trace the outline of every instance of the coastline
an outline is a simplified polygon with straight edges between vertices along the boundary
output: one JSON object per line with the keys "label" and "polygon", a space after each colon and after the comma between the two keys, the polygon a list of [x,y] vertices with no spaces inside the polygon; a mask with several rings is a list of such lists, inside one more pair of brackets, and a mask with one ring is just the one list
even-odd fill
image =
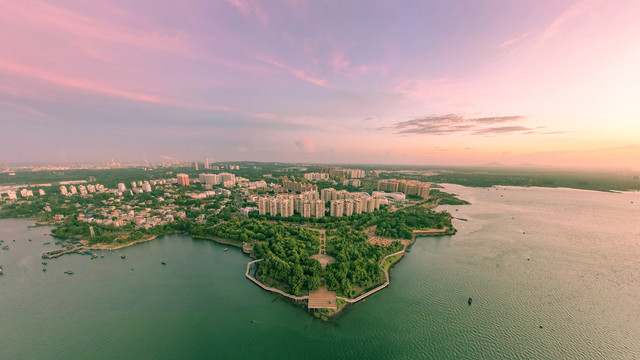
{"label": "coastline", "polygon": [[197,239],[208,240],[223,244],[224,244],[236,247],[243,248],[243,244],[241,243],[239,244],[230,240],[214,237],[198,236],[190,235],[192,238]]}
{"label": "coastline", "polygon": [[155,235],[147,239],[143,239],[132,242],[131,243],[115,245],[116,246],[101,243],[90,246],[89,246],[83,243],[88,241],[84,239],[80,241],[84,245],[86,249],[91,250],[116,250],[124,248],[156,239],[159,235]]}

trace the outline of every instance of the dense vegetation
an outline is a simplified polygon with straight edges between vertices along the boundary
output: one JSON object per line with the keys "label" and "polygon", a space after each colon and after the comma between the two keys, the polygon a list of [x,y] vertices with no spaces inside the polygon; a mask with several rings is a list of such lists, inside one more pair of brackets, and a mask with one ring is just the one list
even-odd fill
{"label": "dense vegetation", "polygon": [[[183,231],[188,227],[185,222],[180,221],[158,226],[148,229],[140,228],[136,228],[134,224],[129,224],[119,227],[111,225],[104,225],[96,223],[88,223],[71,218],[69,218],[51,231],[53,236],[62,239],[78,238],[87,239],[90,246],[99,243],[108,244],[124,244],[150,237],[173,233],[177,231]],[[93,227],[95,236],[91,236],[89,227]]]}
{"label": "dense vegetation", "polygon": [[[319,252],[320,241],[316,232],[299,226],[285,225],[281,223],[273,223],[258,221],[254,219],[234,218],[213,227],[209,226],[202,230],[200,235],[217,237],[238,242],[254,243],[253,253],[254,257],[265,259],[259,264],[256,276],[260,281],[282,289],[292,294],[297,295],[318,289],[322,284],[322,269],[320,263],[310,257]],[[193,234],[194,229],[189,230]]]}
{"label": "dense vegetation", "polygon": [[464,200],[457,198],[456,195],[440,191],[441,190],[432,189],[430,192],[431,197],[438,202],[439,205],[469,205],[470,203]]}
{"label": "dense vegetation", "polygon": [[325,280],[328,288],[343,296],[354,297],[363,290],[381,281],[382,275],[379,265],[382,258],[387,255],[401,250],[403,246],[400,242],[396,241],[386,248],[378,245],[374,245],[367,241],[367,235],[359,232],[350,231],[342,227],[331,240],[326,252],[337,260],[333,263],[328,265],[325,272]]}
{"label": "dense vegetation", "polygon": [[562,187],[602,191],[613,191],[640,190],[640,179],[637,173],[629,174],[606,172],[566,171],[557,171],[522,169],[497,169],[485,168],[483,169],[458,169],[454,171],[441,173],[423,178],[427,181],[442,183],[450,183],[473,187],[490,187],[495,185],[512,186]]}

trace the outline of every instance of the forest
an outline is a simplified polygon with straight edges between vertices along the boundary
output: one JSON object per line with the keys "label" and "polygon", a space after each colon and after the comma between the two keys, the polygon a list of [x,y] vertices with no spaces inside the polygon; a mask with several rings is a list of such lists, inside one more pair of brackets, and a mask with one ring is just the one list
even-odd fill
{"label": "forest", "polygon": [[401,250],[403,246],[399,241],[395,241],[388,247],[374,245],[367,241],[367,234],[351,231],[345,228],[337,230],[327,249],[327,253],[336,259],[335,263],[328,264],[325,273],[325,281],[329,290],[335,291],[339,295],[350,297],[354,297],[364,290],[380,282],[383,275],[379,267],[381,259],[387,255]]}

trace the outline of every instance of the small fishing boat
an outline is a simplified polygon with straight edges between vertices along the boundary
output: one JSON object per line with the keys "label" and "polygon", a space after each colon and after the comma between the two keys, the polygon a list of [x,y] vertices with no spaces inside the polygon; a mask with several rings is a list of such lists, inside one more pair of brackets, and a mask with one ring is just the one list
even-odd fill
{"label": "small fishing boat", "polygon": [[162,265],[166,265],[167,264],[166,260],[162,260],[161,263]]}
{"label": "small fishing boat", "polygon": [[471,305],[473,300],[473,297],[471,296],[469,296],[468,300],[468,304]]}
{"label": "small fishing boat", "polygon": [[44,272],[46,272],[47,271],[46,267],[43,267],[42,270]]}
{"label": "small fishing boat", "polygon": [[52,243],[50,242],[46,242],[42,245],[49,245]]}
{"label": "small fishing boat", "polygon": [[121,254],[121,259],[125,259],[126,257],[127,256],[123,254],[122,256]]}
{"label": "small fishing boat", "polygon": [[47,264],[48,263],[44,261],[42,262],[41,263],[41,264],[46,266]]}
{"label": "small fishing boat", "polygon": [[1,248],[4,250],[9,250],[9,246],[7,245],[6,245]]}
{"label": "small fishing boat", "polygon": [[228,248],[225,248],[224,250],[225,252],[228,251]]}
{"label": "small fishing boat", "polygon": [[4,267],[0,266],[0,275],[3,275],[3,268]]}
{"label": "small fishing boat", "polygon": [[64,271],[64,273],[70,275],[74,274],[74,272],[70,270],[66,270],[68,271]]}

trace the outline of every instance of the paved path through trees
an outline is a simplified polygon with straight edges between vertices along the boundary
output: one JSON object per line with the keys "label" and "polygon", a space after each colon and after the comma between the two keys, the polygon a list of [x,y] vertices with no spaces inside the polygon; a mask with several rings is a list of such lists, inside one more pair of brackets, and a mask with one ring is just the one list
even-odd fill
{"label": "paved path through trees", "polygon": [[349,303],[354,303],[359,301],[388,286],[390,281],[389,280],[389,275],[387,271],[383,265],[386,260],[390,257],[404,253],[406,249],[406,244],[403,250],[397,252],[386,256],[382,259],[380,265],[379,265],[385,276],[385,282],[381,285],[369,291],[368,292],[353,299],[342,297],[338,297],[336,298],[341,299]]}
{"label": "paved path through trees", "polygon": [[275,288],[267,286],[262,283],[249,274],[251,265],[258,262],[262,261],[264,259],[258,259],[260,260],[255,260],[248,263],[246,271],[246,277],[252,281],[265,290],[277,293],[294,300],[299,301],[306,300],[310,297],[308,295],[302,296],[296,296],[286,293],[285,292]]}

